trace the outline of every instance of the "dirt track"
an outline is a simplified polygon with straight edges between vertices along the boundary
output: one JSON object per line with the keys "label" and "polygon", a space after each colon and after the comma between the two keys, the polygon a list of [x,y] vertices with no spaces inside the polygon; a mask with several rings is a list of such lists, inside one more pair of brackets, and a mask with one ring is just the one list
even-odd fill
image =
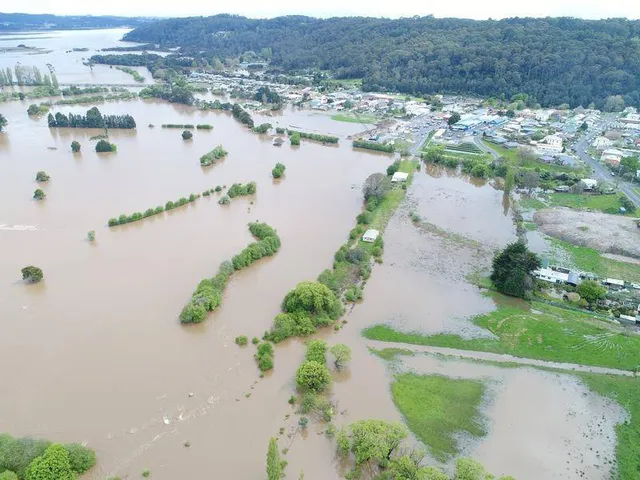
{"label": "dirt track", "polygon": [[640,258],[640,231],[633,218],[594,212],[579,211],[561,207],[538,210],[534,215],[534,221],[543,233],[569,242],[576,245],[592,248],[602,252],[636,258]]}

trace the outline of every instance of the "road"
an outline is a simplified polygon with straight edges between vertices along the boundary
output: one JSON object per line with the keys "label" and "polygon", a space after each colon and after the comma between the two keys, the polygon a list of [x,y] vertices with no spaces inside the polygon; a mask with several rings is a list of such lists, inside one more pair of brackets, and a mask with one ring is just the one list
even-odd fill
{"label": "road", "polygon": [[[617,177],[613,177],[608,169],[588,154],[587,150],[589,143],[593,138],[595,134],[591,133],[582,137],[574,146],[577,155],[588,165],[592,168],[596,180],[608,182],[612,182],[613,181],[618,183],[618,189],[627,195],[634,203],[638,207],[640,207],[640,195],[634,191],[630,184],[622,180]],[[593,130],[598,131],[602,130],[603,125],[599,125]]]}
{"label": "road", "polygon": [[490,148],[485,145],[482,141],[482,137],[476,136],[474,136],[473,141],[476,146],[481,150],[485,152],[490,154],[493,158],[495,160],[499,159],[499,155],[497,152]]}

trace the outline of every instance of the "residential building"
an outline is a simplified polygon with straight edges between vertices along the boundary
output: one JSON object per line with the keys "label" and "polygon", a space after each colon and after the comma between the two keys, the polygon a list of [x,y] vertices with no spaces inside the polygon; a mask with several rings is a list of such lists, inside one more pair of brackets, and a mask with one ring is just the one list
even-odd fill
{"label": "residential building", "polygon": [[605,149],[610,147],[613,145],[613,141],[603,136],[597,136],[592,143],[592,146],[597,149]]}
{"label": "residential building", "polygon": [[602,152],[601,159],[603,162],[613,166],[618,166],[623,156],[623,152],[617,149],[607,149]]}

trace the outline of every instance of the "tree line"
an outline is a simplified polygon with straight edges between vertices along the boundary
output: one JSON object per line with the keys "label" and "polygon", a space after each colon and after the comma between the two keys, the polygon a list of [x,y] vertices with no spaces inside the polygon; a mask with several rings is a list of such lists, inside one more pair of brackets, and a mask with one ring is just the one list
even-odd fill
{"label": "tree line", "polygon": [[51,72],[51,74],[42,74],[36,66],[31,66],[16,64],[13,70],[9,67],[0,70],[0,86],[11,86],[15,85],[22,86],[45,86],[57,89],[59,85],[55,73]]}
{"label": "tree line", "polygon": [[336,78],[361,78],[363,90],[387,90],[416,95],[455,93],[508,98],[520,93],[527,94],[532,103],[551,106],[567,103],[572,107],[594,103],[601,108],[609,95],[622,95],[627,105],[640,105],[640,21],[623,19],[585,20],[573,18],[516,18],[480,21],[454,18],[415,17],[395,19],[353,17],[321,19],[297,16],[280,17],[269,19],[253,19],[232,15],[162,20],[140,26],[123,37],[129,41],[157,43],[167,47],[182,47],[177,56],[184,65],[188,59],[201,66],[268,49],[271,68],[294,72],[309,69],[331,71]]}
{"label": "tree line", "polygon": [[120,115],[102,115],[97,107],[93,107],[87,111],[86,115],[79,115],[70,113],[68,116],[60,112],[56,112],[55,116],[49,112],[48,119],[48,126],[51,128],[58,127],[81,128],[107,128],[130,129],[136,129],[136,123],[132,116],[128,114]]}

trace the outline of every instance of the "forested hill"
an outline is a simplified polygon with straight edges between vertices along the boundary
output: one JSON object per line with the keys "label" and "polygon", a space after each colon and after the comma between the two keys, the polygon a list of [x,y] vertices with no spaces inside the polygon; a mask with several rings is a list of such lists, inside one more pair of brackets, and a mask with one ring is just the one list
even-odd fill
{"label": "forested hill", "polygon": [[59,16],[48,14],[3,13],[0,13],[0,31],[54,30],[87,29],[92,29],[122,27],[128,26],[133,27],[141,25],[152,20],[148,18],[138,18],[107,16]]}
{"label": "forested hill", "polygon": [[617,19],[591,21],[571,18],[519,18],[481,21],[419,17],[399,19],[363,18],[359,17],[322,19],[294,16],[265,19],[250,19],[238,16],[218,15],[211,17],[198,17],[164,20],[141,26],[125,36],[126,40],[182,47],[182,52],[207,58],[235,57],[248,51],[272,55],[272,64],[287,70],[296,70],[310,67],[332,71],[340,78],[363,78],[363,88],[370,90],[392,90],[414,94],[459,93],[509,97],[524,92],[544,106],[568,103],[573,107],[594,102],[600,107],[608,95],[624,95],[627,105],[640,105],[640,22]]}

